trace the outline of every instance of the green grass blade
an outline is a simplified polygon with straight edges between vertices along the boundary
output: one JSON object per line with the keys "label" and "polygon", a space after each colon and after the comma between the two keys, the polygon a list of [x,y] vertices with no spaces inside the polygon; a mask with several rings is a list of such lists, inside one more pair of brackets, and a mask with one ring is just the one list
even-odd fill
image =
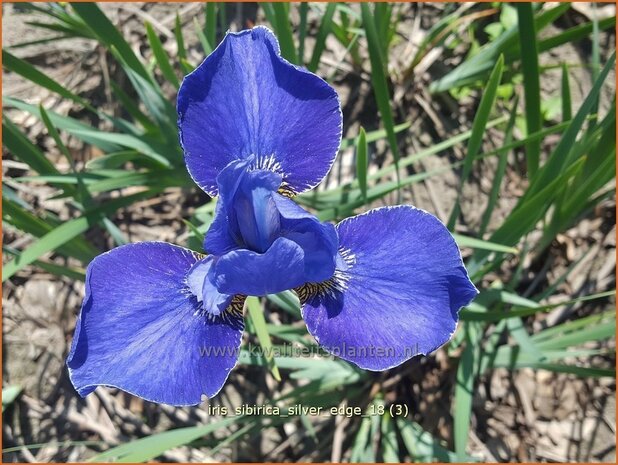
{"label": "green grass blade", "polygon": [[304,59],[305,45],[305,41],[307,33],[307,20],[309,8],[309,2],[301,2],[299,8],[299,15],[300,17],[298,33],[299,37],[298,44],[298,55],[299,63],[301,66],[305,63]]}
{"label": "green grass blade", "polygon": [[147,116],[143,113],[139,107],[139,103],[135,99],[131,97],[114,81],[110,81],[111,88],[114,95],[117,98],[123,109],[127,111],[135,121],[140,123],[144,129],[156,134],[158,131],[156,124]]}
{"label": "green grass blade", "polygon": [[291,63],[298,64],[298,58],[296,54],[296,49],[292,32],[291,25],[289,18],[289,4],[279,2],[271,3],[273,15],[272,19],[274,20],[273,26],[275,29],[279,42],[282,56]]}
{"label": "green grass blade", "polygon": [[202,47],[203,51],[205,55],[209,55],[213,50],[213,46],[209,42],[204,32],[197,19],[194,16],[193,21],[194,27],[200,43]]}
{"label": "green grass blade", "polygon": [[220,429],[230,426],[244,417],[242,416],[236,416],[227,418],[202,426],[181,428],[155,434],[126,443],[108,450],[90,459],[89,462],[110,462],[128,463],[147,462],[152,460],[169,450],[192,442],[207,435],[211,434]]}
{"label": "green grass blade", "polygon": [[358,138],[356,157],[357,173],[357,177],[363,200],[367,201],[367,181],[368,159],[368,146],[364,128],[361,127]]}
{"label": "green grass blade", "polygon": [[2,387],[2,412],[4,412],[5,408],[12,404],[17,398],[22,391],[22,387],[15,385],[10,386]]}
{"label": "green grass blade", "polygon": [[281,377],[279,371],[275,358],[273,356],[273,347],[264,316],[262,307],[258,298],[254,297],[247,297],[247,308],[257,336],[270,370],[273,376],[277,381],[281,381]]}
{"label": "green grass blade", "polygon": [[[50,232],[62,222],[50,217],[39,217],[30,211],[25,207],[20,205],[16,202],[11,200],[5,195],[3,189],[2,210],[2,216],[3,222],[35,237],[42,237]],[[90,260],[97,254],[97,250],[89,243],[85,239],[78,237],[68,242],[55,250],[60,254],[75,258],[81,261],[86,262]]]}
{"label": "green grass blade", "polygon": [[370,440],[371,419],[369,416],[362,419],[360,427],[356,433],[354,443],[352,447],[351,458],[351,462],[357,463],[362,462],[367,463],[375,461],[375,457],[372,457],[371,448],[369,444]]}
{"label": "green grass blade", "polygon": [[183,35],[182,32],[182,26],[179,14],[176,12],[174,28],[174,35],[176,40],[177,46],[177,53],[180,60],[187,59],[187,53]]}
{"label": "green grass blade", "polygon": [[542,305],[538,305],[531,307],[514,306],[512,310],[506,311],[499,310],[497,311],[478,311],[471,308],[464,308],[460,314],[460,318],[464,321],[477,321],[494,322],[514,317],[527,317],[535,314],[552,310],[556,308],[570,306],[578,303],[601,299],[616,295],[616,290],[599,293],[580,297],[557,303]]}
{"label": "green grass blade", "polygon": [[180,83],[171,65],[168,57],[158,36],[150,24],[151,23],[146,22],[146,27],[147,37],[157,63],[164,77],[178,90]]}
{"label": "green grass blade", "polygon": [[478,330],[473,323],[469,323],[464,326],[466,344],[457,368],[454,405],[454,437],[455,451],[458,461],[465,461],[467,456],[466,449],[471,419],[473,394],[475,374],[475,365],[479,359]]}
{"label": "green grass blade", "polygon": [[85,137],[91,140],[95,139],[112,143],[119,146],[138,151],[150,158],[162,168],[169,168],[172,166],[169,160],[161,154],[162,150],[146,141],[142,139],[126,134],[119,133],[105,132],[94,130],[90,131],[80,130],[74,130],[70,132],[77,136]]}
{"label": "green grass blade", "polygon": [[[587,37],[594,31],[594,25],[591,21],[568,29],[563,32],[551,37],[538,41],[539,54],[567,43],[578,41]],[[598,21],[598,27],[600,31],[610,29],[614,29],[616,25],[616,17],[614,16]]]}
{"label": "green grass blade", "polygon": [[[45,261],[35,260],[33,265],[51,274],[61,277],[66,277],[78,281],[85,281],[85,270],[80,268],[72,268]],[[7,246],[3,246],[2,251],[18,258],[20,254],[19,250],[11,248]]]}
{"label": "green grass blade", "polygon": [[572,119],[572,111],[571,94],[569,80],[569,74],[568,67],[565,62],[562,65],[561,88],[562,119],[563,121],[567,121]]}
{"label": "green grass blade", "polygon": [[484,91],[477,111],[473,121],[471,135],[468,142],[462,173],[460,179],[457,199],[447,225],[448,229],[452,231],[460,213],[460,199],[463,187],[471,172],[474,160],[480,151],[485,133],[488,121],[496,99],[498,87],[501,82],[504,64],[504,58],[500,56],[493,69],[486,87]]}
{"label": "green grass blade", "polygon": [[4,69],[14,72],[20,75],[31,82],[87,108],[92,111],[97,111],[84,99],[62,86],[47,75],[43,73],[27,62],[11,54],[11,53],[3,49],[2,54],[2,62]]}
{"label": "green grass blade", "polygon": [[453,234],[453,236],[460,247],[468,247],[470,248],[498,252],[514,254],[518,254],[520,252],[517,248],[504,245],[463,235],[457,234]]}
{"label": "green grass blade", "polygon": [[84,22],[92,31],[100,42],[107,45],[110,49],[113,47],[128,66],[146,80],[151,81],[151,77],[142,63],[135,54],[128,43],[124,39],[119,31],[111,22],[96,3],[71,3],[71,6]]}
{"label": "green grass blade", "polygon": [[498,164],[495,173],[490,193],[488,199],[488,203],[481,220],[481,224],[479,228],[478,237],[482,238],[486,231],[491,219],[492,214],[499,198],[500,188],[506,171],[509,149],[507,148],[512,142],[513,129],[515,125],[517,113],[518,98],[515,98],[509,121],[506,126],[503,147],[501,147],[498,153]]}
{"label": "green grass blade", "polygon": [[558,363],[545,363],[541,362],[539,363],[533,363],[527,364],[528,367],[538,369],[542,369],[554,372],[572,374],[584,378],[602,377],[615,378],[617,372],[613,369],[608,369],[576,366]]}
{"label": "green grass blade", "polygon": [[55,167],[35,145],[30,142],[30,141],[8,118],[4,117],[2,127],[2,141],[7,150],[17,158],[27,164],[30,168],[38,173],[45,174],[57,174],[58,170]]}
{"label": "green grass blade", "polygon": [[[48,110],[47,113],[53,125],[60,129],[72,134],[72,130],[98,131],[98,130],[79,121],[73,118],[63,116]],[[41,115],[38,106],[26,103],[20,100],[9,97],[3,97],[3,106],[15,108],[28,112],[40,119]],[[90,139],[84,138],[83,141],[99,148],[105,152],[113,152],[118,151],[122,148],[117,145],[97,139]]]}
{"label": "green grass blade", "polygon": [[327,37],[331,30],[333,17],[337,7],[336,3],[332,2],[327,4],[326,8],[321,20],[312,55],[308,68],[311,72],[316,72],[318,68],[321,56],[325,48]]}
{"label": "green grass blade", "polygon": [[[559,194],[561,189],[582,169],[584,160],[581,159],[572,165],[561,175],[546,185],[544,189],[532,196],[524,202],[520,202],[499,228],[494,232],[490,238],[492,242],[503,244],[507,246],[513,246],[518,243],[520,239],[528,233],[544,215],[551,201]],[[468,263],[469,272],[473,275],[477,270],[478,263],[489,255],[489,251],[481,250],[477,250],[472,259]]]}
{"label": "green grass blade", "polygon": [[541,350],[530,337],[526,328],[525,327],[522,319],[518,317],[513,317],[508,319],[506,325],[512,337],[513,337],[521,351],[526,353],[533,357],[535,362],[539,362],[546,361],[546,357]]}
{"label": "green grass blade", "polygon": [[[205,21],[204,34],[209,44],[214,48],[216,44],[216,34],[217,12],[217,4],[214,2],[207,2],[205,6]],[[225,5],[222,6],[225,8]]]}
{"label": "green grass blade", "polygon": [[[420,425],[403,418],[397,418],[396,422],[404,444],[413,462],[432,462],[437,461],[442,463],[457,462],[457,456],[454,452],[450,451],[428,432],[424,430]],[[469,459],[464,460],[469,462]]]}
{"label": "green grass blade", "polygon": [[176,15],[174,29],[174,34],[176,41],[177,47],[178,61],[182,70],[185,75],[189,73],[193,70],[193,67],[188,64],[187,59],[187,53],[183,35],[182,32],[182,26],[180,17],[177,12]]}
{"label": "green grass blade", "polygon": [[87,217],[79,217],[81,218],[69,221],[55,228],[36,242],[31,245],[16,257],[4,265],[2,271],[2,278],[3,282],[7,280],[20,270],[34,262],[46,253],[54,250],[66,244],[67,242],[86,231],[90,225],[89,221]]}
{"label": "green grass blade", "polygon": [[[528,134],[538,132],[541,128],[542,123],[541,112],[541,98],[540,91],[538,53],[535,27],[533,14],[532,3],[524,2],[516,4],[518,19],[520,46],[520,50],[524,51],[521,55],[524,91],[526,124]],[[527,172],[530,177],[534,176],[538,169],[541,149],[540,141],[535,141],[526,145]]]}
{"label": "green grass blade", "polygon": [[157,125],[159,132],[170,146],[166,148],[166,155],[170,157],[181,157],[181,152],[178,146],[178,132],[176,120],[177,116],[176,110],[170,102],[163,94],[160,87],[150,79],[144,78],[127,64],[113,46],[111,51],[122,66],[139,98],[155,121]]}
{"label": "green grass blade", "polygon": [[369,4],[365,3],[361,3],[362,21],[367,39],[371,68],[371,75],[374,93],[378,107],[387,135],[390,147],[394,157],[397,180],[399,181],[400,177],[399,168],[399,154],[394,121],[391,108],[387,78],[385,72],[386,68],[386,64],[382,55],[382,51],[372,13]]}
{"label": "green grass blade", "polygon": [[560,141],[550,156],[547,162],[532,180],[526,196],[533,195],[541,190],[553,179],[562,172],[569,153],[575,142],[578,134],[598,98],[602,86],[607,76],[614,66],[616,54],[614,51],[600,74],[594,84],[591,90],[564,133]]}
{"label": "green grass blade", "polygon": [[389,413],[385,413],[381,419],[381,431],[382,435],[381,437],[382,453],[383,459],[385,463],[399,463],[399,450],[396,431],[394,427],[394,423]]}
{"label": "green grass blade", "polygon": [[39,258],[43,255],[64,245],[72,239],[86,231],[87,229],[101,220],[101,215],[109,214],[120,208],[124,207],[144,198],[148,198],[153,195],[153,191],[147,191],[111,200],[87,212],[82,216],[61,224],[43,236],[37,241],[24,250],[18,258],[12,260],[4,265],[2,271],[2,278],[3,282],[10,278],[16,273]]}
{"label": "green grass blade", "polygon": [[[430,91],[434,93],[443,92],[454,88],[472,84],[476,82],[486,82],[487,76],[493,67],[495,62],[501,54],[505,55],[505,62],[509,64],[520,58],[517,28],[516,25],[505,32],[495,40],[486,45],[472,57],[447,74],[430,85]],[[535,18],[535,28],[538,33],[570,9],[570,5],[565,2],[545,11],[541,11]],[[539,47],[539,53],[543,50],[540,42]]]}

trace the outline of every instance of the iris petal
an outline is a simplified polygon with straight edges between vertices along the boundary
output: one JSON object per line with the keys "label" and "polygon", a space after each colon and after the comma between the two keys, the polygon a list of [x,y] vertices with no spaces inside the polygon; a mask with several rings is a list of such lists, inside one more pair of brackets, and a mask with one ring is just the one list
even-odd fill
{"label": "iris petal", "polygon": [[258,296],[277,293],[296,287],[306,282],[305,276],[304,251],[299,245],[288,239],[282,237],[275,240],[271,247],[264,253],[258,253],[244,249],[233,251],[219,258],[215,270],[217,288],[220,292]]}
{"label": "iris petal", "polygon": [[281,177],[273,172],[260,170],[245,173],[245,181],[240,184],[239,192],[234,201],[234,207],[235,215],[238,220],[238,226],[245,245],[252,250],[263,252],[267,250],[279,233],[280,228],[279,215],[273,199],[281,182]]}
{"label": "iris petal", "polygon": [[214,264],[216,259],[212,256],[207,256],[206,258],[195,263],[187,273],[187,282],[189,289],[201,304],[205,313],[213,315],[218,315],[227,309],[232,302],[234,295],[219,293],[214,282]]}
{"label": "iris petal", "polygon": [[406,206],[380,208],[343,221],[337,227],[340,246],[348,270],[341,270],[319,291],[304,297],[302,313],[309,331],[326,350],[365,369],[380,371],[396,366],[415,355],[429,353],[447,342],[455,331],[460,308],[468,304],[479,293],[469,279],[453,237],[437,218],[421,210]]}
{"label": "iris petal", "polygon": [[[230,163],[217,178],[220,195],[214,221],[205,237],[205,249],[209,252],[220,256],[214,270],[216,287],[223,293],[234,294],[262,295],[292,288],[306,282],[318,282],[328,279],[333,275],[337,253],[337,235],[333,225],[323,223],[292,201],[277,192],[282,179],[278,174],[264,170],[250,169],[251,160],[238,160]],[[286,238],[275,247],[277,238]]]}
{"label": "iris petal", "polygon": [[281,184],[282,179],[279,174],[264,170],[250,170],[251,159],[233,161],[216,177],[219,188],[219,198],[213,222],[206,235],[204,245],[205,250],[212,254],[221,255],[237,248],[241,247],[263,252],[271,245],[279,232],[279,215],[272,198]]}
{"label": "iris petal", "polygon": [[86,395],[100,385],[116,387],[148,400],[173,405],[192,405],[200,403],[202,394],[211,397],[218,393],[236,362],[243,329],[242,315],[228,311],[218,317],[207,317],[188,287],[187,274],[199,258],[189,250],[166,243],[150,242],[122,246],[95,258],[88,268],[86,279],[86,296],[77,323],[72,347],[67,360],[71,381],[82,396]]}
{"label": "iris petal", "polygon": [[328,223],[322,223],[314,216],[289,199],[282,196],[277,196],[274,201],[281,216],[281,235],[292,240],[301,246],[305,255],[305,282],[319,282],[329,279],[334,273],[338,247],[337,233],[334,226]]}
{"label": "iris petal", "polygon": [[326,82],[314,74],[290,64],[280,57],[279,46],[274,35],[264,26],[237,33],[228,33],[216,50],[193,72],[184,79],[178,95],[179,130],[187,167],[195,182],[211,196],[218,195],[217,176],[230,161],[255,156],[255,167],[276,171],[282,174],[285,185],[297,193],[307,190],[318,184],[331,167],[340,144],[342,127],[342,114],[337,94]]}

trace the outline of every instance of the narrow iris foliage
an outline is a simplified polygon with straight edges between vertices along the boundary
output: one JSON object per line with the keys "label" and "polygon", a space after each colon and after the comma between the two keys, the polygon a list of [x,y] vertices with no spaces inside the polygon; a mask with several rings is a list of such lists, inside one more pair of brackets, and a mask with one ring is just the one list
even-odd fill
{"label": "narrow iris foliage", "polygon": [[115,387],[151,401],[175,405],[195,405],[219,392],[238,359],[243,330],[243,306],[246,296],[260,296],[293,289],[299,296],[308,330],[325,350],[362,368],[379,371],[395,367],[414,356],[429,353],[447,342],[455,331],[459,310],[478,294],[469,279],[458,248],[447,228],[435,216],[410,206],[378,208],[334,225],[321,222],[294,202],[293,196],[316,186],[328,172],[337,154],[342,134],[342,112],[337,94],[323,79],[282,59],[275,36],[263,26],[237,33],[229,33],[215,51],[184,80],[178,94],[178,123],[187,169],[198,186],[211,196],[218,196],[214,220],[204,239],[204,255],[165,242],[144,242],[118,247],[95,258],[87,269],[86,292],[67,362],[72,383],[83,397],[100,385]]}

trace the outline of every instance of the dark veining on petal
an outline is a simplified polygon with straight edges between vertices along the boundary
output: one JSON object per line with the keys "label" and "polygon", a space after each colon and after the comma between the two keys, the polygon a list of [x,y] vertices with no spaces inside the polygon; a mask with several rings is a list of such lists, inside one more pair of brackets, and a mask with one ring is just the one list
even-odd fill
{"label": "dark veining on petal", "polygon": [[330,296],[335,298],[337,294],[343,293],[347,289],[350,278],[349,272],[356,262],[356,258],[353,252],[347,248],[339,247],[339,255],[343,262],[343,266],[338,265],[332,277],[325,281],[318,283],[307,283],[294,289],[294,291],[298,296],[302,306],[314,297]]}

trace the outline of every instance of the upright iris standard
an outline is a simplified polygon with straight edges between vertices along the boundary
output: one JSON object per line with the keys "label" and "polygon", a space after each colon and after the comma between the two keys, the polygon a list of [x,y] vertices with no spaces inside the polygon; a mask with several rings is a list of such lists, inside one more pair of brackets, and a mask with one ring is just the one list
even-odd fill
{"label": "upright iris standard", "polygon": [[319,77],[281,59],[277,40],[267,28],[259,27],[237,33],[228,33],[217,49],[183,82],[178,95],[178,121],[187,167],[195,182],[211,196],[219,196],[214,220],[203,242],[207,256],[165,242],[145,242],[122,246],[96,257],[87,269],[86,292],[67,362],[72,383],[83,397],[100,385],[113,386],[151,401],[177,405],[192,405],[218,393],[236,363],[243,330],[243,306],[246,295],[259,296],[294,288],[301,300],[303,317],[311,334],[328,351],[367,370],[384,370],[398,365],[417,354],[431,352],[449,340],[456,327],[459,309],[469,303],[478,292],[469,279],[454,239],[436,217],[410,206],[382,207],[345,220],[335,226],[321,222],[292,201],[294,195],[315,187],[331,168],[342,137],[342,115],[337,93]]}

